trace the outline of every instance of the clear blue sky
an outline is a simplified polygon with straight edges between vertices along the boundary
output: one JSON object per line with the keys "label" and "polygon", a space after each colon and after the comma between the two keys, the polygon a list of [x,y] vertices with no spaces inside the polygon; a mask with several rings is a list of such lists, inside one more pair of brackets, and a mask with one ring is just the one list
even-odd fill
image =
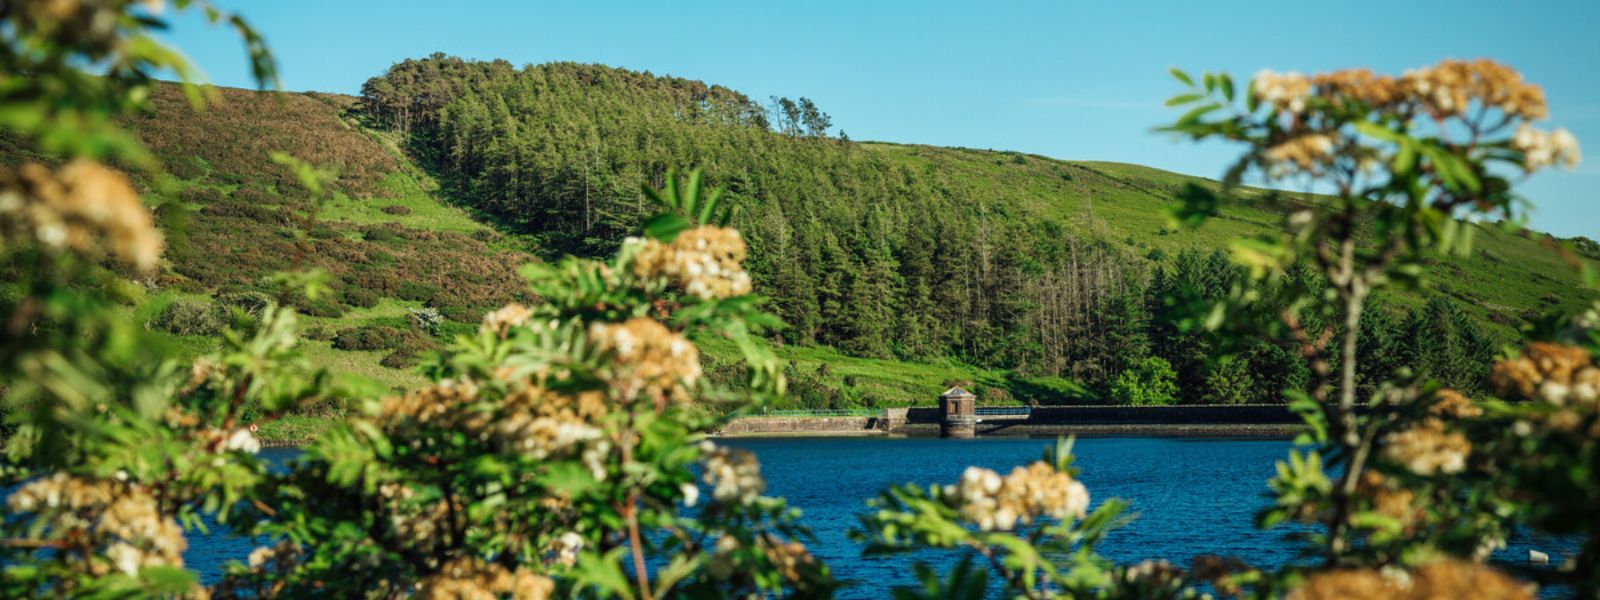
{"label": "clear blue sky", "polygon": [[[1017,150],[1062,158],[1131,162],[1216,178],[1233,151],[1222,146],[1198,146],[1150,133],[1152,127],[1177,117],[1161,103],[1176,90],[1165,69],[1226,70],[1243,79],[1262,68],[1308,72],[1356,65],[1393,73],[1446,58],[1493,58],[1515,66],[1546,89],[1552,116],[1545,127],[1567,127],[1587,144],[1592,158],[1573,172],[1548,172],[1532,178],[1522,189],[1540,205],[1532,226],[1562,235],[1600,235],[1600,20],[1600,2],[1415,1],[1241,2],[955,2],[496,2],[371,0],[249,2],[217,0],[253,20],[279,57],[284,89],[356,93],[363,81],[402,59],[438,51],[473,59],[503,58],[517,65],[550,61],[592,62],[721,83],[760,99],[773,95],[812,97],[854,139]],[[250,86],[241,44],[231,33],[191,17],[177,20],[171,38],[219,85]]]}

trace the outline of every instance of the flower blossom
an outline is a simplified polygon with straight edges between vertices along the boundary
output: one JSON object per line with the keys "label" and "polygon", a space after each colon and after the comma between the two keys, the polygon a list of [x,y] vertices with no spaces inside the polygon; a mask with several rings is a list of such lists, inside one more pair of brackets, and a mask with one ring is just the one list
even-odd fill
{"label": "flower blossom", "polygon": [[1403,76],[1404,82],[1429,114],[1439,119],[1465,115],[1475,101],[1480,106],[1497,108],[1506,114],[1528,120],[1542,119],[1548,114],[1543,89],[1524,81],[1518,72],[1509,67],[1491,60],[1476,60],[1472,61],[1446,60],[1436,65],[1407,71]]}
{"label": "flower blossom", "polygon": [[1589,352],[1583,348],[1546,342],[1536,342],[1528,345],[1520,356],[1496,363],[1490,372],[1490,384],[1502,395],[1512,399],[1537,400],[1556,406],[1566,406],[1570,403],[1593,408],[1600,393],[1600,369],[1595,366]]}
{"label": "flower blossom", "polygon": [[1448,474],[1459,473],[1465,469],[1467,456],[1472,450],[1471,444],[1462,433],[1446,431],[1443,421],[1430,419],[1409,428],[1388,434],[1383,439],[1383,454],[1387,459],[1420,475]]}
{"label": "flower blossom", "polygon": [[800,581],[805,573],[816,567],[816,562],[804,544],[796,541],[781,541],[770,535],[765,535],[760,540],[760,546],[764,555],[775,568],[780,576],[787,581]]}
{"label": "flower blossom", "polygon": [[760,472],[759,462],[753,453],[742,450],[717,446],[708,441],[701,444],[704,465],[703,480],[713,488],[712,495],[717,502],[728,504],[748,505],[754,502],[765,490],[766,483]]}
{"label": "flower blossom", "polygon": [[1409,526],[1420,520],[1423,515],[1422,508],[1416,504],[1414,492],[1402,486],[1395,485],[1383,475],[1373,470],[1363,472],[1357,488],[1357,495],[1368,499],[1371,503],[1374,511],[1392,519],[1404,526]]}
{"label": "flower blossom", "polygon": [[1403,600],[1430,600],[1440,598],[1489,598],[1505,600],[1521,600],[1534,598],[1531,589],[1490,566],[1452,559],[1442,559],[1425,564],[1409,572],[1392,569],[1334,569],[1313,573],[1287,595],[1288,600],[1329,600],[1351,598],[1381,598]]}
{"label": "flower blossom", "polygon": [[1255,94],[1260,100],[1276,109],[1298,114],[1306,110],[1306,101],[1311,91],[1311,80],[1302,74],[1293,72],[1281,74],[1268,70],[1262,70],[1256,74],[1252,81],[1252,88]]}
{"label": "flower blossom", "polygon": [[385,398],[380,404],[379,416],[390,428],[430,424],[442,427],[449,427],[460,417],[458,407],[477,400],[478,388],[476,383],[469,379],[446,379],[432,386],[411,392],[402,396]]}
{"label": "flower blossom", "polygon": [[1263,160],[1273,164],[1292,164],[1304,171],[1312,171],[1320,165],[1325,164],[1332,159],[1336,139],[1331,135],[1320,133],[1309,133],[1300,135],[1268,148],[1262,154]]}
{"label": "flower blossom", "polygon": [[421,580],[415,597],[419,600],[496,600],[508,595],[514,600],[544,600],[554,595],[554,580],[519,567],[514,573],[499,564],[485,562],[476,558],[459,558],[446,563],[435,573]]}
{"label": "flower blossom", "polygon": [[6,498],[6,506],[11,516],[33,515],[46,534],[52,537],[81,540],[91,547],[102,549],[99,557],[79,557],[69,555],[68,560],[92,576],[106,575],[113,569],[129,576],[136,576],[143,568],[161,566],[181,568],[187,544],[177,520],[161,513],[155,499],[136,486],[118,481],[85,479],[60,472],[21,485]]}
{"label": "flower blossom", "polygon": [[222,451],[238,451],[256,455],[261,449],[261,443],[255,436],[251,428],[240,428],[233,431],[222,443]]}
{"label": "flower blossom", "polygon": [[152,273],[158,265],[163,245],[162,236],[154,225],[152,215],[123,174],[94,162],[79,160],[54,172],[40,164],[28,164],[16,171],[0,170],[0,238],[12,243],[18,240],[30,240],[48,250],[58,252],[68,250],[91,257],[112,256],[145,273]]}
{"label": "flower blossom", "polygon": [[253,549],[247,557],[246,563],[249,568],[259,572],[266,571],[281,572],[286,571],[294,565],[301,553],[300,547],[286,538],[281,540],[275,546],[261,546]]}
{"label": "flower blossom", "polygon": [[579,553],[585,545],[582,536],[572,531],[568,531],[559,536],[555,541],[554,546],[556,563],[570,568],[576,564]]}
{"label": "flower blossom", "polygon": [[725,535],[716,541],[712,555],[707,564],[707,571],[714,579],[723,580],[729,579],[734,575],[737,568],[737,563],[735,555],[742,547],[740,541],[734,537]]}
{"label": "flower blossom", "polygon": [[1523,123],[1517,129],[1510,141],[1512,147],[1524,154],[1524,170],[1531,172],[1558,164],[1569,170],[1575,168],[1581,160],[1581,150],[1575,136],[1565,129],[1558,128],[1552,131],[1542,131]]}
{"label": "flower blossom", "polygon": [[1367,68],[1338,70],[1313,76],[1312,81],[1317,90],[1317,95],[1329,98],[1336,103],[1351,101],[1359,102],[1371,108],[1383,109],[1397,104],[1406,99],[1409,91],[1407,84],[1403,80],[1392,77],[1376,75]]}
{"label": "flower blossom", "polygon": [[1382,439],[1382,455],[1391,462],[1404,466],[1413,472],[1422,475],[1447,474],[1457,473],[1465,469],[1467,456],[1472,451],[1472,445],[1465,435],[1448,429],[1447,421],[1474,418],[1482,415],[1483,411],[1467,397],[1453,390],[1444,389],[1434,393],[1423,418],[1405,429],[1387,434]]}
{"label": "flower blossom", "polygon": [[702,373],[698,349],[681,334],[672,332],[660,323],[647,317],[636,317],[620,324],[594,323],[588,330],[589,341],[601,351],[610,353],[614,373],[627,382],[623,389],[625,395],[643,393],[655,400],[658,406],[669,401],[686,402],[691,399],[687,386],[695,385]]}
{"label": "flower blossom", "polygon": [[530,310],[522,304],[513,302],[499,309],[486,313],[481,326],[483,330],[493,332],[502,337],[506,336],[511,328],[526,326],[530,321],[532,314]]}
{"label": "flower blossom", "polygon": [[633,260],[632,269],[635,276],[642,278],[666,278],[689,294],[706,300],[726,298],[750,293],[752,286],[750,277],[741,264],[747,254],[745,244],[737,229],[703,226],[680,233],[671,243],[664,244],[652,239],[628,238],[626,245],[642,246]]}
{"label": "flower blossom", "polygon": [[1019,522],[1027,526],[1044,515],[1060,520],[1085,517],[1090,502],[1089,493],[1084,485],[1046,462],[1038,461],[1026,467],[1017,467],[1004,479],[992,470],[969,466],[957,485],[947,487],[945,492],[956,499],[961,517],[984,530],[1012,530]]}

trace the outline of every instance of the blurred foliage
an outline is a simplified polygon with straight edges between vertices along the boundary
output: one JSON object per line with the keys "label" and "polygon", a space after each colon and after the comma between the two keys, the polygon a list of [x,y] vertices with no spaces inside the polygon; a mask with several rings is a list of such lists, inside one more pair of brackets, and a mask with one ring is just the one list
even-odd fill
{"label": "blurred foliage", "polygon": [[[1528,532],[1579,539],[1579,552],[1554,567],[1520,573],[1535,582],[1566,587],[1584,598],[1600,597],[1600,535],[1594,516],[1600,493],[1600,367],[1595,367],[1597,312],[1542,320],[1526,349],[1489,367],[1493,346],[1446,303],[1433,303],[1401,323],[1369,306],[1378,290],[1422,285],[1437,255],[1469,255],[1474,228],[1462,219],[1498,218],[1511,225],[1527,202],[1513,192],[1514,177],[1556,165],[1575,166],[1580,151],[1570,133],[1532,128],[1547,113],[1542,91],[1498,63],[1447,61],[1393,78],[1353,69],[1310,76],[1262,71],[1241,91],[1227,74],[1171,72],[1187,90],[1167,102],[1188,111],[1164,131],[1198,140],[1223,139],[1246,147],[1218,190],[1190,186],[1171,215],[1173,227],[1201,227],[1253,176],[1278,186],[1295,180],[1335,191],[1321,202],[1289,204],[1281,232],[1235,241],[1231,258],[1245,273],[1229,278],[1226,264],[1168,286],[1161,309],[1177,317],[1151,341],[1159,346],[1197,331],[1212,331],[1211,402],[1245,393],[1249,347],[1292,349],[1307,370],[1277,380],[1307,426],[1269,484],[1275,502],[1257,516],[1262,528],[1298,523],[1289,534],[1307,560],[1269,571],[1234,560],[1203,556],[1186,569],[1158,562],[1116,569],[1092,553],[1111,501],[1086,518],[1087,493],[1066,518],[1037,525],[1031,518],[1071,496],[1054,491],[1071,478],[1061,454],[1005,477],[970,467],[956,486],[890,488],[861,519],[869,553],[927,548],[958,550],[966,557],[945,581],[920,568],[923,590],[904,589],[902,597],[971,597],[973,556],[984,559],[1012,597],[1189,597],[1207,593],[1255,597],[1533,597],[1531,588],[1482,563],[1512,535]],[[1169,365],[1160,376],[1120,376],[1111,389],[1133,399],[1172,373]],[[1474,400],[1434,379],[1446,379],[1472,393],[1491,390],[1502,399]],[[1571,262],[1592,283],[1588,262]]]}
{"label": "blurred foliage", "polygon": [[[171,70],[190,82],[190,67],[152,39],[164,2],[13,2],[0,9],[0,127],[65,164],[28,164],[0,173],[0,250],[11,274],[0,348],[6,517],[0,524],[0,595],[8,597],[830,597],[840,585],[804,545],[811,537],[782,499],[767,497],[756,456],[704,440],[705,430],[783,397],[789,382],[763,338],[785,328],[753,291],[738,211],[696,171],[644,191],[657,210],[605,260],[571,257],[522,269],[538,305],[506,304],[441,348],[425,340],[445,332],[444,309],[412,312],[408,341],[377,328],[328,332],[339,345],[392,349],[392,364],[419,362],[431,385],[391,397],[313,366],[301,349],[296,308],[338,314],[333,276],[306,258],[342,232],[317,220],[341,189],[331,170],[283,153],[271,156],[307,194],[305,203],[279,214],[286,244],[277,271],[208,305],[166,295],[150,302],[142,285],[159,272],[163,238],[128,177],[101,160],[160,174],[147,153],[116,121],[149,98],[151,73]],[[1579,554],[1526,577],[1600,596],[1600,332],[1600,310],[1537,319],[1528,344],[1486,369],[1494,399],[1475,400],[1435,380],[1479,381],[1485,340],[1447,306],[1427,307],[1404,326],[1411,340],[1362,346],[1363,335],[1393,329],[1364,316],[1378,289],[1422,282],[1430,253],[1467,253],[1473,232],[1459,218],[1518,215],[1513,175],[1578,161],[1575,139],[1527,125],[1545,115],[1543,93],[1495,62],[1447,62],[1395,78],[1348,70],[1311,77],[1260,73],[1242,94],[1226,74],[1172,74],[1189,89],[1169,104],[1192,106],[1168,131],[1198,139],[1221,138],[1247,146],[1221,190],[1196,186],[1184,192],[1174,225],[1204,224],[1245,176],[1319,181],[1338,190],[1324,202],[1287,209],[1282,233],[1236,243],[1232,276],[1195,256],[1180,259],[1159,298],[1165,329],[1143,341],[1133,334],[1131,285],[1096,297],[1107,312],[1106,358],[1135,366],[1124,396],[1168,403],[1184,370],[1143,348],[1204,330],[1216,334],[1208,396],[1225,403],[1246,399],[1247,376],[1271,375],[1307,427],[1271,482],[1275,503],[1257,517],[1264,528],[1291,522],[1311,563],[1271,572],[1226,559],[1202,558],[1186,569],[1155,560],[1119,567],[1095,550],[1125,520],[1120,499],[1092,505],[1065,439],[1009,475],[971,466],[954,485],[895,485],[878,496],[854,533],[869,555],[949,550],[964,556],[944,577],[922,564],[898,597],[983,597],[994,584],[1019,597],[1185,598],[1201,595],[1528,597],[1530,591],[1480,561],[1519,530],[1579,538]],[[254,425],[343,404],[354,410],[282,470],[260,461]],[[265,542],[208,589],[182,564],[187,533],[205,533],[210,522]],[[273,78],[272,58],[246,22],[202,3],[176,2],[239,29],[259,81]],[[218,334],[215,349],[186,364],[151,328]],[[807,100],[785,106],[780,131],[819,139],[828,118]],[[723,340],[739,358],[708,376],[693,338]],[[747,100],[706,106],[705,116],[766,128]],[[1058,360],[1074,351],[1022,340],[1027,352]],[[1077,274],[1042,278],[1041,297],[1066,288]],[[1116,256],[1103,247],[1066,245],[1073,255]],[[428,284],[406,280],[402,296],[430,297]],[[411,122],[410,106],[395,105],[380,117]],[[1386,365],[1388,373],[1363,373],[1363,360]]]}

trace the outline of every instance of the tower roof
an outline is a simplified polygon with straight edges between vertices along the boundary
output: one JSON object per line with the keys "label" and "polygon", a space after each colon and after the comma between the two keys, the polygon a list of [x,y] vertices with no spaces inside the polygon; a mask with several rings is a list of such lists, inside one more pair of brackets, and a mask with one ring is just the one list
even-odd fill
{"label": "tower roof", "polygon": [[972,393],[958,386],[956,386],[947,390],[940,395],[940,397],[971,396],[975,396]]}

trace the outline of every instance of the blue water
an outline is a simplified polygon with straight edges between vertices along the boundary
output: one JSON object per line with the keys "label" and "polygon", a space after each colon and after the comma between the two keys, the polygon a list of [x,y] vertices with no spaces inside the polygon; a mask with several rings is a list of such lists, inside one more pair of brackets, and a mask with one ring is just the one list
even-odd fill
{"label": "blue water", "polygon": [[[1291,445],[1287,440],[1144,438],[1088,438],[1076,442],[1076,464],[1095,504],[1112,497],[1128,500],[1138,519],[1113,533],[1100,547],[1101,553],[1123,564],[1157,557],[1181,565],[1200,554],[1236,556],[1254,565],[1277,566],[1295,560],[1294,547],[1282,539],[1282,531],[1259,531],[1252,527],[1252,515],[1267,503],[1265,482],[1272,475],[1274,461],[1282,459]],[[908,557],[861,558],[860,547],[846,537],[869,498],[893,483],[954,483],[968,464],[1004,471],[1037,460],[1051,440],[1006,438],[966,440],[859,438],[724,439],[725,444],[752,450],[760,458],[770,494],[783,497],[803,511],[802,520],[817,535],[811,551],[831,566],[836,577],[857,582],[840,596],[848,598],[882,598],[892,586],[913,584]],[[210,537],[191,533],[186,563],[199,570],[204,581],[214,581],[226,560],[241,560],[255,544],[214,530]],[[1495,557],[1500,560],[1522,560],[1530,546],[1551,547],[1515,541]],[[268,449],[262,455],[280,464],[298,453],[292,449]],[[949,564],[954,555],[940,554],[929,557]]]}
{"label": "blue water", "polygon": [[[1284,564],[1295,556],[1278,532],[1256,531],[1251,524],[1254,512],[1267,503],[1265,481],[1272,475],[1273,461],[1282,458],[1291,444],[1286,440],[1145,438],[1090,438],[1077,441],[1075,463],[1095,505],[1112,497],[1128,500],[1138,520],[1115,532],[1099,547],[1103,555],[1122,563],[1160,557],[1181,565],[1200,554],[1234,555],[1254,564]],[[967,465],[985,466],[1003,473],[1038,459],[1050,440],[1006,438],[965,440],[856,438],[834,439],[732,439],[725,443],[749,449],[760,457],[770,495],[781,496],[804,511],[802,519],[818,537],[811,551],[834,569],[835,576],[857,582],[843,597],[884,598],[889,587],[912,583],[908,559],[901,557],[862,559],[859,547],[845,533],[856,524],[865,500],[892,483],[955,483]],[[954,554],[931,557],[954,562]]]}

